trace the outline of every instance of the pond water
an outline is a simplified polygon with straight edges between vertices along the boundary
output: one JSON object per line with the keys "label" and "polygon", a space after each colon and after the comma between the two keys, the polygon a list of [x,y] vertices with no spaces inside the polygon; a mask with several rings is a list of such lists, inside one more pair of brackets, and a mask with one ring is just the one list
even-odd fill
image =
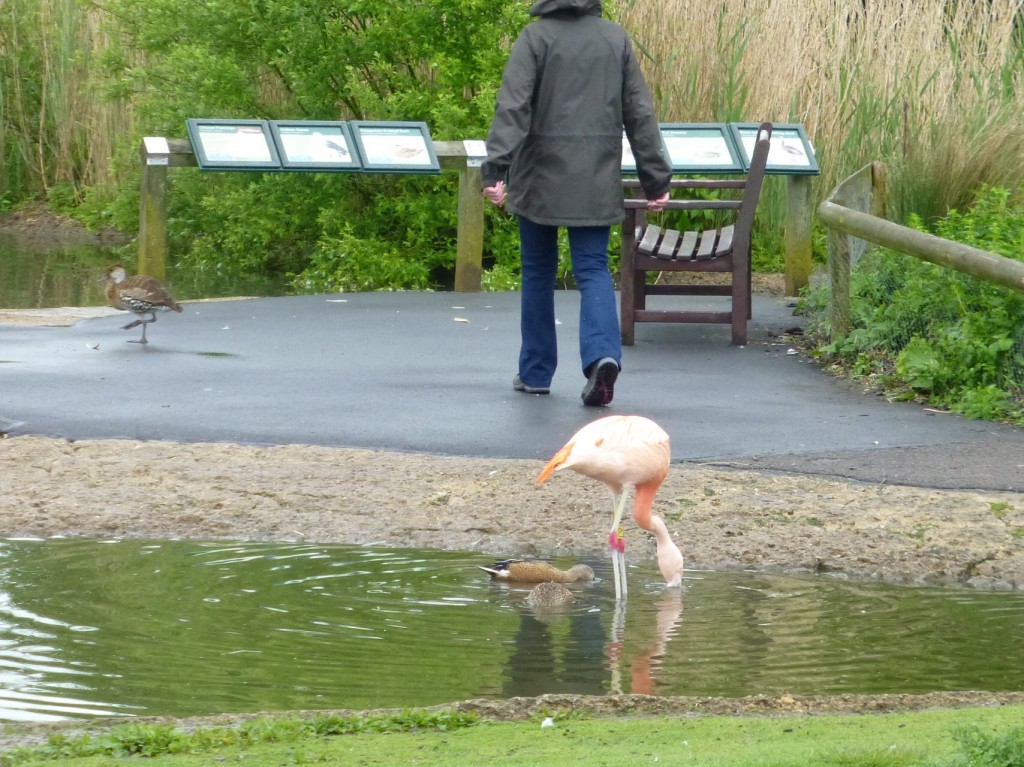
{"label": "pond water", "polygon": [[[98,282],[111,264],[117,262],[132,264],[135,257],[133,248],[127,256],[119,249],[87,245],[64,246],[42,250],[28,248],[0,234],[0,309],[38,309],[43,308],[100,306],[106,303],[102,284]],[[173,296],[179,300],[236,296],[269,296],[282,295],[287,291],[283,279],[274,279],[262,275],[226,276],[215,274],[195,274],[169,266],[165,282]]]}
{"label": "pond water", "polygon": [[573,588],[578,600],[562,613],[537,613],[523,603],[529,589],[494,583],[474,565],[490,563],[479,554],[302,544],[172,541],[20,540],[0,540],[0,719],[38,721],[104,714],[182,716],[272,710],[421,706],[469,698],[568,693],[642,692],[663,695],[732,696],[763,694],[915,693],[940,690],[1024,690],[1024,596],[1013,594],[898,587],[828,578],[688,571],[682,592],[664,590],[653,563],[630,568],[630,595],[625,610],[616,606],[607,561],[592,562],[600,580]]}

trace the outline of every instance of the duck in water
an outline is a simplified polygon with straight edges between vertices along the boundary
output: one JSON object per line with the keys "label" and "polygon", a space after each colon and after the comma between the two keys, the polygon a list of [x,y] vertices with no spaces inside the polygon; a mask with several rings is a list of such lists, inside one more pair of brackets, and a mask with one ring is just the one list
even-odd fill
{"label": "duck in water", "polygon": [[545,561],[537,560],[521,560],[512,559],[495,562],[492,567],[477,566],[491,575],[492,579],[524,583],[541,583],[545,582],[566,583],[589,581],[594,580],[594,572],[588,565],[578,564],[566,570],[562,570]]}
{"label": "duck in water", "polygon": [[573,593],[567,588],[559,583],[553,582],[542,582],[535,587],[526,598],[527,605],[537,608],[555,608],[570,605],[575,599]]}

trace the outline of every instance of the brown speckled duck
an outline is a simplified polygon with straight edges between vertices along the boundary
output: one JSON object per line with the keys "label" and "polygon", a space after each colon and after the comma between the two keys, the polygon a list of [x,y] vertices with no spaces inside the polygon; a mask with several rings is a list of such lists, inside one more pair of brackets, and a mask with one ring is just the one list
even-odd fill
{"label": "brown speckled duck", "polygon": [[489,573],[493,579],[525,583],[541,583],[545,582],[566,583],[589,581],[594,579],[594,571],[586,564],[577,564],[567,570],[559,569],[547,562],[539,560],[517,560],[512,559],[495,562],[492,567],[478,566],[482,570]]}
{"label": "brown speckled duck", "polygon": [[537,608],[556,608],[570,605],[574,600],[574,595],[569,589],[559,583],[549,581],[538,584],[526,598],[526,602],[529,606]]}
{"label": "brown speckled duck", "polygon": [[[109,268],[105,276],[101,281],[106,283],[105,293],[109,305],[117,309],[132,312],[141,318],[124,326],[121,329],[131,329],[141,324],[143,328],[141,339],[128,341],[130,343],[147,344],[146,331],[148,324],[156,321],[156,312],[173,311],[180,313],[184,310],[174,299],[163,284],[157,279],[143,275],[127,277],[124,267],[118,263]],[[150,319],[143,319],[148,314]]]}

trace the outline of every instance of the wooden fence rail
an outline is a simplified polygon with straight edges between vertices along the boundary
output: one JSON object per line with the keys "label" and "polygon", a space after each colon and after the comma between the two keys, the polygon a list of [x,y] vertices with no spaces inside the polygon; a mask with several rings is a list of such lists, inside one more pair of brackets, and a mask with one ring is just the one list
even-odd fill
{"label": "wooden fence rail", "polygon": [[831,293],[830,316],[833,338],[844,336],[850,331],[850,272],[867,241],[1019,291],[1024,293],[1024,263],[1004,256],[945,239],[888,221],[884,217],[886,193],[884,165],[876,162],[864,167],[840,183],[818,208],[818,217],[829,229],[828,267]]}
{"label": "wooden fence rail", "polygon": [[[143,140],[140,150],[142,164],[138,272],[164,280],[166,275],[168,202],[168,168],[194,167],[198,164],[189,139],[150,137]],[[454,289],[459,292],[478,292],[481,288],[484,223],[484,199],[480,192],[481,158],[470,154],[469,146],[483,142],[434,141],[433,146],[442,171],[459,172],[457,248]],[[811,178],[807,176],[787,176],[787,206],[785,226],[785,274],[787,294],[794,295],[808,283],[811,267]]]}

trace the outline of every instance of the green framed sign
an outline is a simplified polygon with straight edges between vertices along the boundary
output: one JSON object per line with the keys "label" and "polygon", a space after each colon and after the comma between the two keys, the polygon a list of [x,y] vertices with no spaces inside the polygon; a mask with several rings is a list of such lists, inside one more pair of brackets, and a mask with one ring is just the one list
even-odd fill
{"label": "green framed sign", "polygon": [[268,123],[261,120],[229,119],[187,119],[187,128],[199,168],[206,170],[281,170],[282,166]]}
{"label": "green framed sign", "polygon": [[[624,130],[622,137],[622,149],[621,170],[622,174],[635,176],[637,172],[637,164],[626,134]],[[662,152],[664,156],[668,157],[668,151],[664,143],[664,137],[662,137]]]}
{"label": "green framed sign", "polygon": [[659,125],[674,173],[719,173],[723,174],[743,172],[744,168],[740,155],[728,126],[723,123],[675,123]]}
{"label": "green framed sign", "polygon": [[303,171],[358,171],[362,167],[348,124],[340,121],[270,121],[270,129],[278,151],[283,169]]}
{"label": "green framed sign", "polygon": [[441,173],[440,166],[427,125],[422,122],[395,122],[351,121],[349,126],[361,159],[363,171],[401,173]]}
{"label": "green framed sign", "polygon": [[[766,169],[766,174],[787,175],[819,175],[820,171],[813,148],[802,125],[796,124],[779,124],[773,126],[768,159]],[[731,123],[729,126],[742,157],[744,168],[748,170],[759,126],[755,123]]]}

